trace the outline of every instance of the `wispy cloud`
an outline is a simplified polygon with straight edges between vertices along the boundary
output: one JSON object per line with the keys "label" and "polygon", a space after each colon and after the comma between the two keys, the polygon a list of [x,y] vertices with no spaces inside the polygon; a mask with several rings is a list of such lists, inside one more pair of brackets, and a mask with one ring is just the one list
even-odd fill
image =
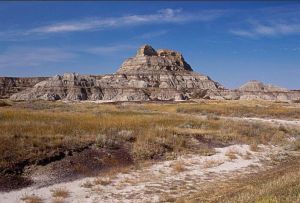
{"label": "wispy cloud", "polygon": [[176,9],[166,8],[151,14],[140,14],[142,15],[135,14],[123,16],[115,17],[104,18],[98,17],[79,19],[73,21],[61,22],[33,28],[28,30],[22,33],[28,34],[39,33],[59,33],[72,32],[89,31],[128,26],[133,26],[147,24],[152,24],[175,23],[181,23],[193,21],[210,21],[215,19],[223,15],[224,11],[220,10],[204,10],[196,12],[186,12],[181,9]]}
{"label": "wispy cloud", "polygon": [[253,38],[267,36],[278,36],[285,35],[300,34],[300,24],[296,23],[270,23],[266,24],[260,23],[252,23],[250,28],[248,29],[236,29],[230,30],[230,34],[231,33],[238,36],[245,37],[251,37]]}
{"label": "wispy cloud", "polygon": [[65,51],[65,50],[54,48],[38,48],[18,47],[14,47],[16,48],[11,48],[2,53],[0,53],[0,68],[24,67],[34,67],[41,66],[44,64],[61,62],[69,60],[74,58],[77,55],[74,53]]}
{"label": "wispy cloud", "polygon": [[207,10],[200,12],[196,13],[192,13],[184,12],[180,9],[176,9],[167,8],[158,11],[152,14],[134,15],[130,15],[118,17],[104,18],[91,18],[83,19],[75,21],[67,22],[62,22],[34,28],[28,32],[35,33],[55,33],[66,32],[87,31],[96,30],[114,27],[132,26],[136,25],[149,24],[176,23],[181,23],[191,21],[209,21],[214,19],[218,17],[223,13],[219,10]]}
{"label": "wispy cloud", "polygon": [[53,47],[13,47],[6,50],[0,54],[0,69],[13,68],[40,67],[47,66],[55,64],[60,64],[64,62],[73,62],[78,60],[84,54],[96,55],[101,56],[113,56],[121,52],[126,52],[130,50],[135,50],[138,46],[131,45],[127,44],[119,44],[117,45],[98,46],[72,47],[63,47],[59,48]]}

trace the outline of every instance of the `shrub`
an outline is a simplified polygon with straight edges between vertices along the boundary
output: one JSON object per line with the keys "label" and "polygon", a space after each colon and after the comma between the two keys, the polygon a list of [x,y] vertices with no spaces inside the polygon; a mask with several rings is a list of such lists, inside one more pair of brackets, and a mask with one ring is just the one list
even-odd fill
{"label": "shrub", "polygon": [[186,170],[186,168],[184,164],[186,164],[182,161],[176,161],[176,162],[172,164],[172,168],[174,171],[180,173],[178,172],[182,172]]}
{"label": "shrub", "polygon": [[35,195],[26,195],[22,197],[21,196],[21,200],[25,202],[26,203],[43,203],[43,202],[42,198],[39,197]]}
{"label": "shrub", "polygon": [[58,188],[51,190],[53,198],[54,197],[66,198],[70,196],[70,195],[69,191],[63,188]]}

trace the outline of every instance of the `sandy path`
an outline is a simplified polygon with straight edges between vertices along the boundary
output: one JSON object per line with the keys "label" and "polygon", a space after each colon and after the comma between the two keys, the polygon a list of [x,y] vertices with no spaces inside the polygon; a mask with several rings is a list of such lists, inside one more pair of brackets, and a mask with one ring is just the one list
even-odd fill
{"label": "sandy path", "polygon": [[[113,177],[108,177],[86,178],[70,182],[57,184],[47,187],[39,188],[31,187],[20,190],[7,193],[0,193],[0,199],[2,203],[20,202],[20,198],[26,195],[36,194],[46,202],[52,202],[54,199],[50,190],[57,188],[64,188],[70,192],[70,196],[66,198],[66,202],[156,202],[189,194],[196,192],[208,182],[220,179],[231,178],[239,174],[243,174],[260,170],[264,168],[264,163],[269,160],[273,156],[281,153],[283,149],[272,146],[260,146],[260,150],[256,152],[251,151],[249,145],[233,145],[223,148],[216,148],[217,153],[211,156],[201,156],[196,154],[186,155],[174,160],[160,162],[153,165],[136,170],[132,170],[126,173],[120,173]],[[87,188],[81,186],[86,183],[90,183]]]}
{"label": "sandy path", "polygon": [[248,117],[229,117],[223,116],[219,118],[227,119],[238,120],[243,121],[243,120],[255,122],[261,122],[268,123],[274,125],[287,125],[296,126],[300,126],[300,120],[292,120],[278,119],[266,118]]}

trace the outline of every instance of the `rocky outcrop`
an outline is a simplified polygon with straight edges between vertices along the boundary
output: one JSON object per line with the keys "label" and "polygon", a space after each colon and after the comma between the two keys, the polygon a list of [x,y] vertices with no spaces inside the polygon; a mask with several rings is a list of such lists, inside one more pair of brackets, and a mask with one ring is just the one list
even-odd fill
{"label": "rocky outcrop", "polygon": [[269,84],[265,84],[262,82],[256,80],[252,80],[243,85],[236,91],[234,92],[239,95],[239,99],[242,100],[249,100],[258,99],[267,100],[288,101],[295,101],[300,99],[300,92],[298,91],[291,91],[285,88],[280,87]]}
{"label": "rocky outcrop", "polygon": [[36,84],[44,80],[48,79],[48,77],[31,77],[27,78],[13,77],[0,77],[0,98],[9,98],[11,95],[24,90],[32,87]]}
{"label": "rocky outcrop", "polygon": [[264,100],[285,101],[299,101],[300,99],[300,91],[289,91],[291,90],[285,91],[251,91],[231,90],[225,90],[221,91],[210,91],[206,96],[210,98],[208,99],[227,100]]}
{"label": "rocky outcrop", "polygon": [[288,90],[288,89],[276,86],[269,84],[265,84],[260,81],[254,80],[252,80],[248,82],[240,87],[239,90],[242,91],[260,92],[287,92]]}
{"label": "rocky outcrop", "polygon": [[289,91],[286,89],[270,85],[266,85],[258,81],[251,81],[236,90],[229,90],[224,87],[207,76],[194,72],[190,65],[186,62],[181,53],[175,51],[162,49],[156,50],[148,45],[143,45],[137,52],[136,56],[125,60],[119,69],[115,74],[101,75],[81,75],[74,73],[67,73],[61,76],[56,76],[40,82],[34,85],[33,87],[12,95],[11,100],[99,100],[122,101],[172,100],[184,100],[194,98],[235,100],[240,99],[255,99],[278,100],[300,100],[300,92],[296,91]]}
{"label": "rocky outcrop", "polygon": [[[98,93],[97,89],[95,86],[95,78],[89,76],[81,75],[73,73],[67,73],[62,76],[57,75],[44,81],[37,83],[34,87],[13,95],[10,98],[13,100],[58,100],[62,99],[71,100],[86,100],[93,97],[94,92]],[[100,97],[96,99],[101,99]]]}
{"label": "rocky outcrop", "polygon": [[117,73],[120,74],[124,73],[128,74],[129,73],[133,74],[142,73],[149,73],[158,72],[158,73],[174,71],[187,72],[193,71],[189,64],[187,64],[183,57],[181,53],[175,51],[162,49],[157,51],[155,51],[152,47],[148,45],[143,45],[137,52],[136,56],[132,58],[127,59],[122,65],[120,69],[119,69]]}
{"label": "rocky outcrop", "polygon": [[12,100],[56,100],[60,99],[69,100],[105,100],[122,101],[145,100],[181,100],[190,98],[198,90],[219,90],[224,89],[221,85],[213,81],[207,76],[193,72],[193,70],[180,53],[172,50],[154,50],[150,45],[145,45],[138,50],[136,56],[126,60],[115,74],[94,76],[90,75],[80,75],[73,73],[68,73],[61,76],[56,76],[45,81],[38,83],[34,87],[13,95],[11,97]]}

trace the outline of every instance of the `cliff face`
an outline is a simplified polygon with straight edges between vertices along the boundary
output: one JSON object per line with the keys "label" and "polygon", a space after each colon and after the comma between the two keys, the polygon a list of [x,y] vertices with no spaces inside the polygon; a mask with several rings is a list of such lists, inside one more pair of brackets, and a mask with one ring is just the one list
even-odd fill
{"label": "cliff face", "polygon": [[25,89],[33,87],[36,84],[44,80],[49,79],[46,77],[32,77],[28,78],[10,77],[0,77],[0,98],[9,98],[12,94],[25,90]]}
{"label": "cliff face", "polygon": [[[22,88],[15,84],[9,89],[11,93],[23,90],[9,97],[13,100],[98,100],[125,101],[170,100],[184,100],[193,98],[237,100],[238,99],[254,99],[277,100],[300,100],[300,91],[290,91],[286,89],[270,85],[266,85],[258,81],[250,81],[236,90],[228,90],[218,83],[212,80],[207,76],[194,72],[190,65],[186,62],[181,53],[171,50],[162,49],[157,51],[148,45],[143,45],[137,52],[136,56],[125,60],[119,69],[115,74],[105,75],[81,75],[73,73],[67,73],[61,76],[58,75],[48,79],[44,78],[33,80],[26,86],[26,82],[21,82]],[[32,87],[24,90],[26,87]]]}

